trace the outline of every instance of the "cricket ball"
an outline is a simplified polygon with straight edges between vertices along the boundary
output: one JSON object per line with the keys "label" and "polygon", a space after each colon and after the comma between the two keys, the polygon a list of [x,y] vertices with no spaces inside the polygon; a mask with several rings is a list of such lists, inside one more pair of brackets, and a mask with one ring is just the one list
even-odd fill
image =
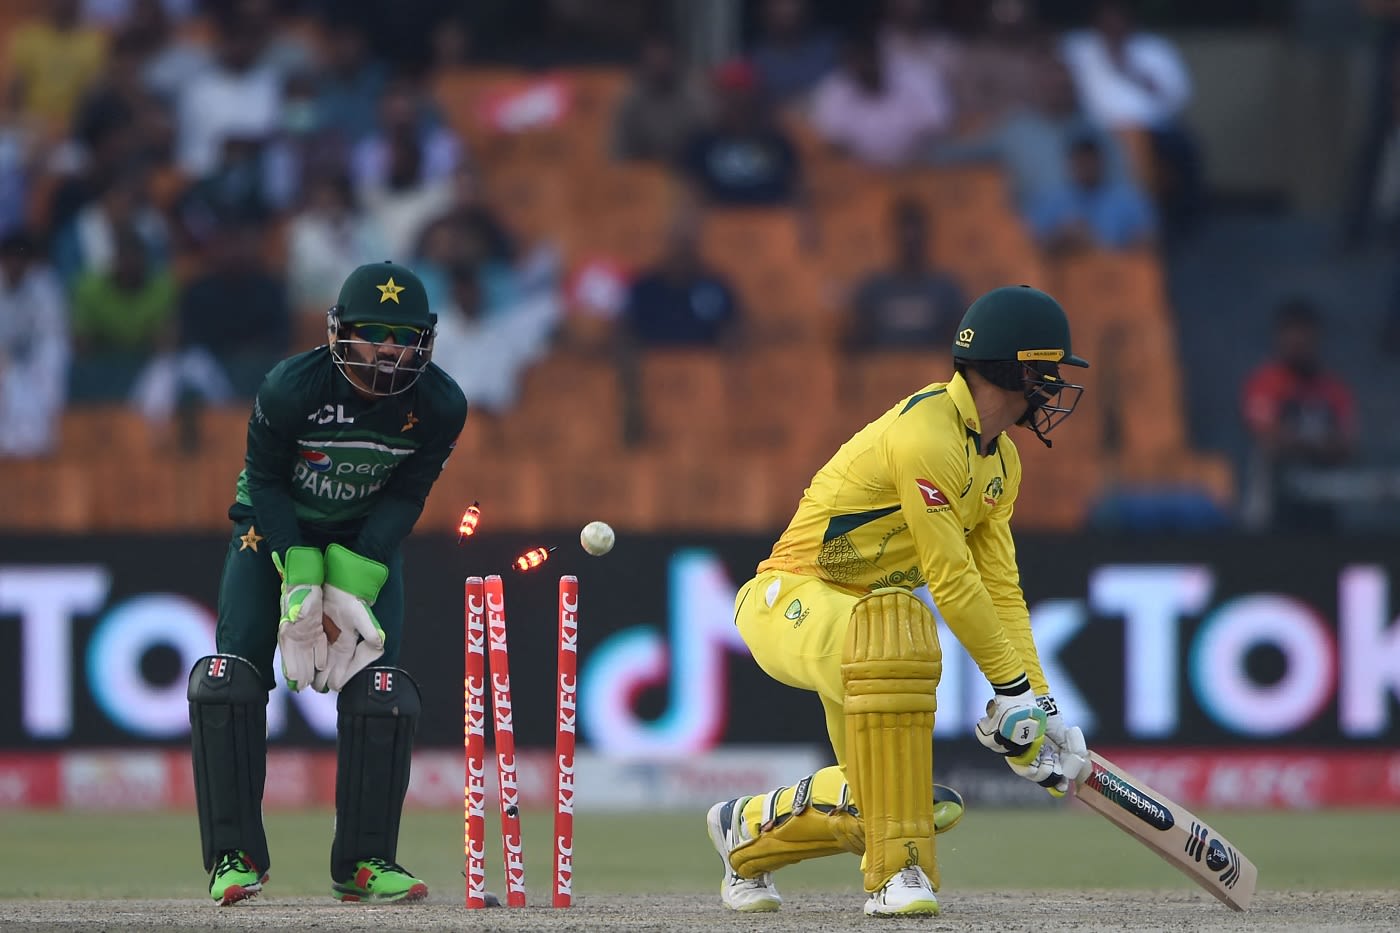
{"label": "cricket ball", "polygon": [[587,524],[580,533],[580,543],[584,550],[592,556],[602,556],[606,554],[613,548],[615,541],[615,534],[612,528],[606,523],[599,521],[594,521]]}

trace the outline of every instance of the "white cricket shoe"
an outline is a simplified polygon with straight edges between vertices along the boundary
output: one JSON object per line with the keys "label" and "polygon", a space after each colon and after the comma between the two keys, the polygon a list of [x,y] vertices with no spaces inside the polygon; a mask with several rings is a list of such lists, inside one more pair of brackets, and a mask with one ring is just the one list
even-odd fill
{"label": "white cricket shoe", "polygon": [[707,813],[707,826],[710,838],[723,863],[725,874],[720,888],[722,903],[729,909],[742,912],[769,912],[779,910],[782,900],[772,883],[771,873],[765,873],[754,879],[744,878],[735,872],[728,855],[743,841],[742,810],[749,797],[741,797],[714,804]]}
{"label": "white cricket shoe", "polygon": [[933,916],[939,914],[939,905],[930,881],[919,866],[905,868],[891,876],[880,889],[869,896],[863,912],[870,917]]}

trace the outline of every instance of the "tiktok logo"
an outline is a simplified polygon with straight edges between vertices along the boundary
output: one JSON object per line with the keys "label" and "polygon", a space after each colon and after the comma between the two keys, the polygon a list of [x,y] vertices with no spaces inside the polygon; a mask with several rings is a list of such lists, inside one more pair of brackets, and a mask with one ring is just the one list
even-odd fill
{"label": "tiktok logo", "polygon": [[[664,636],[651,627],[639,626],[616,633],[591,652],[580,676],[579,715],[592,746],[601,753],[623,756],[684,755],[711,747],[722,735],[727,713],[727,653],[749,653],[732,621],[737,586],[730,581],[721,561],[709,550],[684,550],[673,555],[668,572],[669,634]],[[645,688],[669,682],[667,711],[653,722],[639,718],[634,703]]]}

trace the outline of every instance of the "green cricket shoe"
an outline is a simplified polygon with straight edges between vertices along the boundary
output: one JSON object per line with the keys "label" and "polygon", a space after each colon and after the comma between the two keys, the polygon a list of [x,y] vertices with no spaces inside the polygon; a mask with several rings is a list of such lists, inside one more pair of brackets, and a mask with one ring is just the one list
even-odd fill
{"label": "green cricket shoe", "polygon": [[339,900],[347,902],[368,901],[386,902],[415,901],[426,899],[428,895],[428,887],[424,882],[412,876],[399,865],[377,858],[371,858],[357,861],[355,875],[346,881],[333,883],[332,895]]}
{"label": "green cricket shoe", "polygon": [[258,895],[268,878],[267,873],[262,873],[245,853],[239,850],[230,850],[222,853],[211,874],[210,897],[221,906],[227,906]]}

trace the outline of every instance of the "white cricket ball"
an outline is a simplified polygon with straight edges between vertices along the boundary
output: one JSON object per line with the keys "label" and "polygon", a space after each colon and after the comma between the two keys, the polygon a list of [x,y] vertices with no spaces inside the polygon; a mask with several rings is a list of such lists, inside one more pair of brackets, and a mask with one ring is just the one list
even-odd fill
{"label": "white cricket ball", "polygon": [[587,524],[580,533],[580,542],[584,550],[592,556],[602,556],[606,554],[613,548],[615,541],[615,534],[612,528],[606,522],[594,521]]}

